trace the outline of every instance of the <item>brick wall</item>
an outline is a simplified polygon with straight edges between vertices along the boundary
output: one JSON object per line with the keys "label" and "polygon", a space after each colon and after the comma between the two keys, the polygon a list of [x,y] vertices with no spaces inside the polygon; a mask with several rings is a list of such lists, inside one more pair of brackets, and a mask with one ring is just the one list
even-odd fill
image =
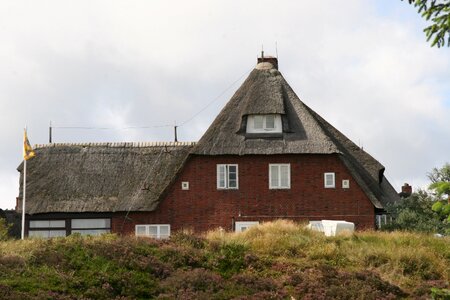
{"label": "brick wall", "polygon": [[[233,156],[192,156],[168,191],[165,197],[154,212],[131,212],[124,223],[124,213],[118,213],[113,217],[112,230],[117,232],[134,233],[136,224],[170,224],[172,232],[185,228],[200,232],[219,227],[232,231],[233,221],[266,221],[279,218],[292,219],[298,221],[329,219],[350,221],[355,223],[357,229],[374,228],[374,206],[354,180],[337,155],[285,155],[263,156],[259,155]],[[291,163],[291,188],[286,190],[269,190],[269,163]],[[216,186],[216,164],[238,164],[239,176],[239,190],[218,190]],[[336,188],[328,189],[324,188],[324,172],[336,172]],[[342,179],[350,179],[350,189],[342,189]],[[189,181],[189,190],[181,190],[182,181]]]}

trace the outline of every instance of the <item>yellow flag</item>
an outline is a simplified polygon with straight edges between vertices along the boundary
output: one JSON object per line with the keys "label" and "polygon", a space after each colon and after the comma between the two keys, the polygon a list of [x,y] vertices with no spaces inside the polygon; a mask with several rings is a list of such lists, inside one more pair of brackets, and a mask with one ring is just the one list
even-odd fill
{"label": "yellow flag", "polygon": [[24,139],[23,152],[23,156],[25,160],[27,160],[35,156],[35,153],[30,144],[27,136],[26,129],[24,132]]}

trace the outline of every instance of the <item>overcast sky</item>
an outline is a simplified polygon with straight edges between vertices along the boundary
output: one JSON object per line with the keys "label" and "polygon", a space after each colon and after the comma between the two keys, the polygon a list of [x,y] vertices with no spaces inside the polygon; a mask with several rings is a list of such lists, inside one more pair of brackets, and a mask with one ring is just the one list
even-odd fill
{"label": "overcast sky", "polygon": [[[415,187],[427,185],[427,172],[450,161],[450,48],[430,49],[422,31],[425,24],[412,6],[399,0],[292,1],[62,1],[0,1],[0,208],[14,208],[19,186],[17,167],[22,162],[22,131],[26,124],[31,144],[47,143],[49,121],[56,127],[98,127],[115,129],[54,129],[54,142],[172,141],[172,127],[152,127],[182,123],[197,116],[179,128],[179,140],[196,142],[255,65],[263,43],[266,55],[275,55],[277,43],[280,71],[303,101],[356,143],[362,146],[386,167],[386,175],[397,190],[406,181]],[[152,128],[124,129],[132,126],[147,126]]]}

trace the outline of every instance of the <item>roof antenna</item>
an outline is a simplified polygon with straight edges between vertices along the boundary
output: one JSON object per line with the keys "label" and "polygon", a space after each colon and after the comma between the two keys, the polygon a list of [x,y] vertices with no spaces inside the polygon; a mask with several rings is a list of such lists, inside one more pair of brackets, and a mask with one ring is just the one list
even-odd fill
{"label": "roof antenna", "polygon": [[49,127],[49,142],[51,145],[52,141],[52,123],[50,120]]}
{"label": "roof antenna", "polygon": [[177,131],[178,126],[177,126],[175,121],[174,128],[174,142],[178,142]]}

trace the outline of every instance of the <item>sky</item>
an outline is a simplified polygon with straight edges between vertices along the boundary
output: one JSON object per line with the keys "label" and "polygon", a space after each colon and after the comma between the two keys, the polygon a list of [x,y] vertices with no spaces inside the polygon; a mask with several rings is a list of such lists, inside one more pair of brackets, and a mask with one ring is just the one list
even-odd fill
{"label": "sky", "polygon": [[173,141],[173,124],[180,125],[178,135],[180,141],[197,141],[256,64],[256,59],[263,47],[266,55],[278,55],[280,71],[300,98],[304,102],[379,161],[386,167],[386,176],[398,191],[405,181],[415,188],[428,186],[427,172],[450,161],[450,48],[430,48],[422,31],[426,24],[407,1],[394,0],[240,1],[113,1],[60,1],[0,1],[0,209],[14,208],[19,191],[19,174],[16,169],[22,161],[22,133],[26,125],[31,144],[47,143],[49,123],[53,123],[53,142],[68,142]]}

